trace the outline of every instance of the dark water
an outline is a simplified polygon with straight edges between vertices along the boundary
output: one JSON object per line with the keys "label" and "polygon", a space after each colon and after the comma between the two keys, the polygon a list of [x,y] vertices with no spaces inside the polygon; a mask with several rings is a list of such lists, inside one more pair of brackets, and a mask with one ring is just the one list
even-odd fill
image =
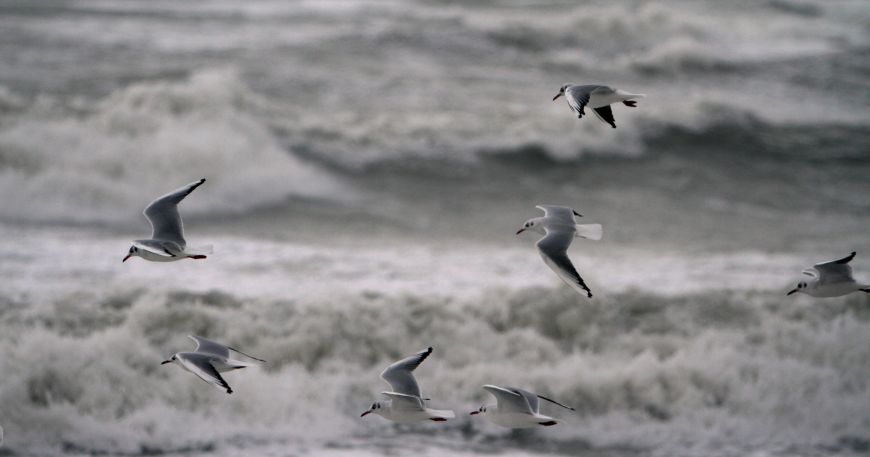
{"label": "dark water", "polygon": [[[784,295],[803,267],[856,251],[856,278],[870,278],[870,183],[870,45],[870,9],[864,1],[606,2],[243,2],[0,2],[0,361],[0,424],[6,432],[0,454],[23,455],[540,455],[860,455],[870,449],[870,304],[864,295],[822,300]],[[597,296],[589,302],[558,282],[535,254],[532,239],[512,235],[541,203],[570,205],[606,229],[604,242],[577,242],[570,254]],[[216,254],[204,262],[119,263],[131,240],[148,234],[140,211],[152,197],[202,176],[209,181],[182,204],[190,244],[214,243]],[[457,421],[401,428],[360,413],[385,386],[376,376],[389,361],[429,345],[436,351],[417,374],[434,407],[456,409]],[[487,400],[480,384],[521,385],[576,406],[559,427],[510,433],[464,415]],[[270,361],[263,368],[227,375],[235,393],[229,397],[177,369],[158,366],[168,354],[188,348],[191,332],[229,342]],[[604,83],[647,95],[635,108],[615,107],[616,131],[593,117],[578,120],[552,97],[563,82]]]}

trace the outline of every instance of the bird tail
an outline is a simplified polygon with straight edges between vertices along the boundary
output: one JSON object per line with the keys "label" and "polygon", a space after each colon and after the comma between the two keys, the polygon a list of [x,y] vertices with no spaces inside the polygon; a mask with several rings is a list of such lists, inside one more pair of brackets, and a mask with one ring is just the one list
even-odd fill
{"label": "bird tail", "polygon": [[621,90],[617,90],[617,94],[627,100],[633,99],[642,98],[646,97],[646,94],[635,94],[631,93]]}
{"label": "bird tail", "polygon": [[597,241],[602,239],[603,234],[603,230],[601,224],[576,224],[575,227],[576,233],[576,237],[580,237],[583,238]]}
{"label": "bird tail", "polygon": [[451,410],[434,410],[430,409],[429,412],[432,417],[432,420],[438,421],[442,421],[455,418],[455,413]]}
{"label": "bird tail", "polygon": [[207,255],[213,253],[213,246],[211,245],[199,246],[201,247],[191,248],[189,247],[184,250],[185,253],[191,255]]}

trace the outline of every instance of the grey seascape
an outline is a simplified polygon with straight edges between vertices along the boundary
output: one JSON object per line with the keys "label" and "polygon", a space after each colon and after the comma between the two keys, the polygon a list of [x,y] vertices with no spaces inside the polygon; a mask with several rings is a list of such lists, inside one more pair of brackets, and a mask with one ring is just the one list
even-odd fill
{"label": "grey seascape", "polygon": [[[0,456],[542,456],[854,456],[870,454],[870,293],[823,299],[788,293],[811,264],[857,253],[851,264],[857,278],[870,282],[870,4],[865,0],[533,1],[7,0],[0,7]],[[605,229],[602,241],[576,240],[568,253],[594,295],[591,299],[562,283],[537,254],[534,234],[514,235],[540,204],[568,205]],[[207,259],[162,263],[124,257],[132,242],[151,233],[142,211],[153,198],[201,178],[208,180],[180,204],[190,245],[215,245]],[[414,373],[433,408],[456,411],[455,420],[402,425],[361,414],[388,388],[378,376],[386,365],[431,346],[435,349]],[[543,401],[540,409],[561,423],[532,430],[507,430],[469,413],[492,401],[482,384],[519,386],[573,406],[573,412]],[[202,335],[268,361],[227,375],[231,396],[162,361],[195,346],[186,335]],[[648,95],[633,108],[614,104],[615,129],[590,114],[579,119],[556,94],[564,83],[605,84]]]}

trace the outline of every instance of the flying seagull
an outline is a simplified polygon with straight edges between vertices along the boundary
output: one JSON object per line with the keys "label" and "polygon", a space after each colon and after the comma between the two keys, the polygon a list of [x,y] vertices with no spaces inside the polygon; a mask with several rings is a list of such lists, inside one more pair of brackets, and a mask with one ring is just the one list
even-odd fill
{"label": "flying seagull", "polygon": [[540,426],[552,426],[558,423],[555,418],[540,414],[539,409],[539,398],[567,409],[574,411],[575,409],[543,396],[521,389],[513,387],[503,387],[492,385],[484,385],[483,389],[493,395],[498,403],[494,406],[483,405],[477,410],[470,413],[470,415],[485,415],[489,420],[497,425],[510,428],[526,428]]}
{"label": "flying seagull", "polygon": [[205,182],[204,178],[180,188],[155,200],[144,209],[144,214],[152,226],[152,239],[135,240],[124,258],[123,262],[134,256],[139,256],[146,260],[160,262],[167,262],[180,260],[188,258],[195,259],[205,259],[207,254],[211,254],[211,246],[199,248],[187,248],[183,233],[183,225],[177,206],[184,198]]}
{"label": "flying seagull", "polygon": [[592,108],[594,113],[604,122],[616,128],[615,120],[610,105],[620,102],[629,107],[636,107],[635,99],[645,97],[645,94],[633,94],[617,89],[602,85],[581,85],[565,84],[560,89],[558,94],[552,99],[554,101],[563,95],[567,101],[569,106],[581,119],[585,113],[584,108],[588,106]]}
{"label": "flying seagull", "polygon": [[582,217],[579,213],[568,207],[547,205],[540,205],[536,207],[544,211],[545,216],[531,219],[525,222],[522,228],[517,231],[517,235],[527,231],[534,231],[546,235],[536,243],[539,252],[545,263],[564,281],[580,293],[585,293],[591,299],[592,292],[577,271],[567,254],[567,250],[575,237],[579,237],[594,240],[600,240],[602,236],[602,228],[600,224],[576,224],[575,217]]}
{"label": "flying seagull", "polygon": [[389,384],[393,391],[381,392],[389,400],[374,402],[369,409],[361,414],[361,417],[374,413],[394,422],[406,424],[426,420],[440,422],[456,417],[452,410],[437,410],[426,407],[421,392],[412,372],[433,352],[432,346],[427,349],[389,365],[381,374],[381,378]]}

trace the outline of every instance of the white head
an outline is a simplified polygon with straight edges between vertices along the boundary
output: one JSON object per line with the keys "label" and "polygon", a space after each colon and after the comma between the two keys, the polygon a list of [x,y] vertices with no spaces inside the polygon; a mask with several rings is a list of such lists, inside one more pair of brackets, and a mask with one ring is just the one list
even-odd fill
{"label": "white head", "polygon": [[482,405],[478,410],[470,412],[469,414],[471,415],[475,415],[482,414],[480,415],[486,414],[487,410],[487,406],[486,405]]}
{"label": "white head", "polygon": [[362,413],[360,417],[363,417],[371,413],[375,413],[383,416],[384,410],[387,404],[383,402],[375,402],[371,405],[370,409]]}
{"label": "white head", "polygon": [[802,281],[799,281],[796,287],[787,293],[787,295],[791,295],[798,292],[803,293],[807,293],[807,289],[810,285],[810,281],[804,280],[800,280]]}
{"label": "white head", "polygon": [[571,84],[564,84],[560,89],[558,94],[557,95],[553,97],[553,101],[557,100],[560,97],[564,95],[567,88],[571,86]]}
{"label": "white head", "polygon": [[175,353],[177,354],[173,355],[170,359],[162,361],[161,364],[162,365],[170,363],[178,363],[178,359],[177,355],[179,354]]}
{"label": "white head", "polygon": [[135,256],[139,256],[139,248],[135,246],[131,246],[129,250],[127,255],[123,258],[122,262],[124,262],[130,258],[131,257]]}
{"label": "white head", "polygon": [[523,227],[516,232],[517,236],[525,231],[532,231],[544,234],[545,232],[543,225],[543,217],[538,217],[531,219],[527,220],[523,225]]}

